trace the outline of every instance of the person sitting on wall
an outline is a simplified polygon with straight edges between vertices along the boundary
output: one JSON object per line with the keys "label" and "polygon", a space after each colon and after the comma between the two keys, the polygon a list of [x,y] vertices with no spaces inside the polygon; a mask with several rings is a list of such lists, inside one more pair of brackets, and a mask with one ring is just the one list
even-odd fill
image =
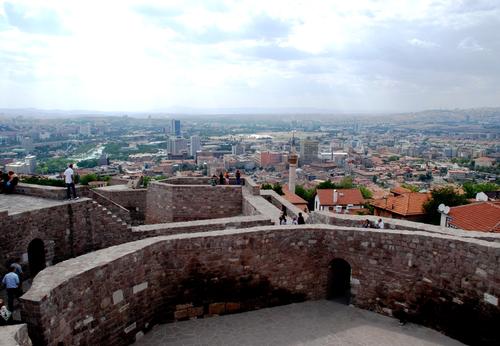
{"label": "person sitting on wall", "polygon": [[376,226],[376,228],[380,229],[384,229],[384,223],[382,219],[380,218],[377,223]]}
{"label": "person sitting on wall", "polygon": [[6,181],[4,181],[3,186],[3,192],[9,194],[14,192],[15,188],[19,181],[19,179],[17,175],[13,171],[9,171],[8,174]]}
{"label": "person sitting on wall", "polygon": [[363,224],[362,227],[365,228],[371,228],[371,224],[370,220],[366,219]]}
{"label": "person sitting on wall", "polygon": [[304,224],[305,224],[305,220],[301,212],[299,212],[297,220],[297,222],[299,225]]}
{"label": "person sitting on wall", "polygon": [[0,326],[6,325],[9,324],[12,313],[9,311],[5,305],[3,300],[1,298],[0,301]]}
{"label": "person sitting on wall", "polygon": [[216,186],[217,184],[217,176],[214,174],[211,179],[210,182],[210,183],[212,186]]}

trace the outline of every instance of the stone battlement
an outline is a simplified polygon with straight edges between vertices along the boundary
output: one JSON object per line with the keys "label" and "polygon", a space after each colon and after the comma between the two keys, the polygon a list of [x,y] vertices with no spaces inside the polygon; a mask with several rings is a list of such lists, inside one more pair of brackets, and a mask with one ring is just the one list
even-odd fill
{"label": "stone battlement", "polygon": [[[364,229],[323,225],[299,226],[273,226],[156,237],[120,245],[69,260],[44,270],[35,278],[32,288],[23,297],[23,316],[29,321],[30,335],[43,343],[124,345],[134,340],[136,333],[149,329],[153,323],[249,310],[311,299],[326,298],[328,265],[332,259],[342,258],[352,267],[351,282],[352,304],[389,315],[405,308],[409,319],[443,330],[451,336],[463,338],[463,331],[455,324],[461,317],[482,331],[476,335],[484,341],[498,340],[499,334],[492,324],[500,315],[498,303],[499,289],[500,243],[418,231]],[[88,286],[89,281],[99,283],[99,287]]]}

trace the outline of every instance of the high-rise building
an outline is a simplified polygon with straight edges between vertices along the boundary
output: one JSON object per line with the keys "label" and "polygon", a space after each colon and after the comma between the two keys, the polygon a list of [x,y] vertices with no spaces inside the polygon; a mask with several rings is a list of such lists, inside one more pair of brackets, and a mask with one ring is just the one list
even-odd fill
{"label": "high-rise building", "polygon": [[313,162],[318,160],[318,154],[319,142],[316,140],[311,140],[307,139],[301,141],[300,154],[300,160],[301,164],[309,164]]}
{"label": "high-rise building", "polygon": [[296,177],[296,171],[298,159],[298,155],[296,153],[295,146],[295,142],[294,135],[292,138],[291,149],[290,153],[288,157],[289,169],[289,179],[288,188],[290,192],[295,193]]}
{"label": "high-rise building", "polygon": [[36,156],[32,155],[29,155],[25,157],[25,162],[28,167],[29,173],[31,174],[35,173],[36,167]]}
{"label": "high-rise building", "polygon": [[171,122],[170,130],[170,134],[177,137],[181,136],[181,124],[180,120],[178,120],[172,119]]}
{"label": "high-rise building", "polygon": [[240,143],[235,143],[237,144],[233,144],[231,149],[232,151],[232,155],[241,155],[245,153],[245,149],[244,146]]}
{"label": "high-rise building", "polygon": [[168,152],[173,155],[178,155],[187,154],[188,150],[188,143],[186,139],[182,138],[170,138],[168,144]]}
{"label": "high-rise building", "polygon": [[197,151],[201,150],[201,140],[199,136],[198,135],[194,135],[190,137],[190,156],[191,156],[195,157],[197,152]]}

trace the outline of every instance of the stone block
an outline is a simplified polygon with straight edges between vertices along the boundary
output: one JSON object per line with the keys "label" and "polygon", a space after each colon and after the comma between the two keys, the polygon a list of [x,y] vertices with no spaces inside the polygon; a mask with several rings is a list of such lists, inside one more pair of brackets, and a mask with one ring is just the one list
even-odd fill
{"label": "stone block", "polygon": [[143,283],[133,286],[133,294],[139,293],[140,292],[148,288],[148,282],[143,282]]}
{"label": "stone block", "polygon": [[188,310],[188,314],[190,318],[196,317],[200,317],[203,316],[204,312],[204,310],[203,306],[198,306],[200,307],[193,307],[186,309]]}
{"label": "stone block", "polygon": [[234,302],[229,302],[227,303],[226,304],[225,309],[227,313],[235,313],[239,311],[241,307],[240,303]]}
{"label": "stone block", "polygon": [[177,310],[174,312],[174,316],[175,320],[180,320],[187,319],[189,316],[189,310],[187,309],[183,309],[181,310]]}
{"label": "stone block", "polygon": [[115,305],[123,301],[124,299],[123,291],[122,290],[118,290],[113,293],[113,304]]}
{"label": "stone block", "polygon": [[224,313],[225,311],[225,303],[213,303],[209,305],[209,315],[220,315]]}

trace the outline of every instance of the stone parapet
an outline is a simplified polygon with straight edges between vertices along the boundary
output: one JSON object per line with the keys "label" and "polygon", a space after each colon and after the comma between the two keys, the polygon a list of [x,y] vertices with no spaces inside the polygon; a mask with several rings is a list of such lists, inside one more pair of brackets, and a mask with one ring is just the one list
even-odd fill
{"label": "stone parapet", "polygon": [[265,216],[257,215],[255,216],[246,216],[227,218],[181,222],[158,224],[137,226],[132,228],[132,233],[131,238],[135,240],[142,239],[149,237],[169,235],[184,233],[206,232],[218,230],[237,229],[254,227],[259,226],[273,225],[272,220]]}
{"label": "stone parapet", "polygon": [[299,208],[294,205],[274,191],[272,190],[261,190],[259,194],[269,202],[275,206],[281,211],[283,210],[283,207],[285,207],[288,216],[294,216],[298,217],[299,213],[302,213],[305,220],[307,221],[308,215]]}
{"label": "stone parapet", "polygon": [[[335,258],[345,259],[351,266],[351,300],[354,305],[386,314],[404,313],[408,320],[431,326],[467,343],[471,342],[466,335],[473,335],[475,344],[496,344],[500,339],[496,322],[500,317],[498,298],[500,294],[500,243],[420,231],[362,229],[327,225],[303,225],[299,226],[272,226],[156,237],[123,244],[62,262],[41,272],[35,279],[31,288],[22,298],[22,316],[29,322],[30,336],[42,344],[87,344],[125,345],[134,341],[136,335],[148,330],[154,323],[256,309],[310,299],[321,299],[327,295],[329,264]],[[467,320],[467,329],[459,322]]]}
{"label": "stone parapet", "polygon": [[342,226],[357,227],[361,227],[365,220],[369,220],[374,223],[380,219],[384,220],[384,225],[386,229],[388,229],[422,231],[441,234],[448,235],[480,239],[490,241],[500,242],[500,233],[493,233],[474,231],[467,231],[456,229],[442,227],[423,223],[369,215],[349,215],[337,214],[326,211],[315,211],[311,213],[309,218],[305,223],[312,224],[326,224]]}
{"label": "stone parapet", "polygon": [[148,188],[147,195],[147,199],[146,224],[186,221],[205,219],[210,219],[242,215],[242,191],[241,186],[235,185],[219,185],[215,186],[205,185],[177,185],[160,182],[151,182]]}
{"label": "stone parapet", "polygon": [[[63,200],[67,198],[67,193],[65,187],[59,187],[38,185],[32,184],[20,183],[16,186],[15,193],[20,194],[37,197],[48,198],[58,200]],[[76,185],[77,195],[82,196],[86,196],[88,188],[86,186]]]}

